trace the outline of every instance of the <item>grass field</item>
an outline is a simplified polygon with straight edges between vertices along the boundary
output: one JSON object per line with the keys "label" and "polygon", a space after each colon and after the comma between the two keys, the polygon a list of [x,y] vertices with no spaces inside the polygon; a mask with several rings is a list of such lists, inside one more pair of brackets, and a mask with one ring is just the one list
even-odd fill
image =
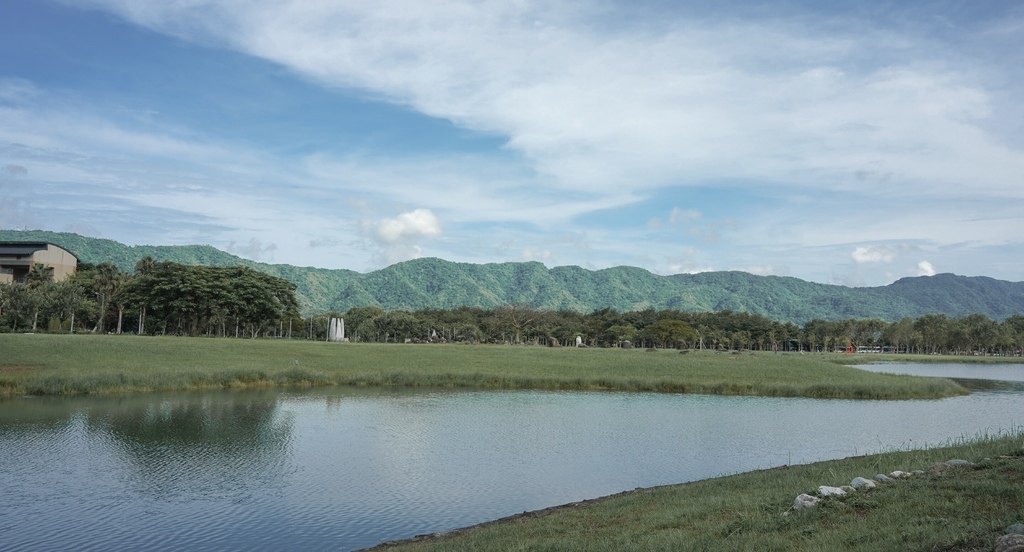
{"label": "grass field", "polygon": [[851,356],[784,353],[730,354],[695,350],[683,355],[673,349],[659,351],[481,345],[417,345],[343,344],[301,341],[120,336],[0,334],[0,395],[56,395],[234,387],[338,385],[417,386],[511,389],[611,390],[827,398],[876,399],[934,398],[967,393],[965,389],[946,379],[877,374],[840,365]]}
{"label": "grass field", "polygon": [[[373,549],[418,552],[540,550],[547,551],[601,551],[624,550],[665,551],[821,551],[825,550],[904,551],[990,550],[1009,525],[1024,522],[1024,439],[1019,432],[931,450],[902,451],[758,471],[678,485],[638,490],[608,497],[525,514],[437,536],[428,536],[399,543],[387,543]],[[926,470],[933,464],[955,458],[966,459],[977,465],[880,484],[875,490],[854,493],[839,499],[827,498],[817,507],[785,514],[799,493],[814,494],[819,485],[848,485],[854,477],[901,471]]]}

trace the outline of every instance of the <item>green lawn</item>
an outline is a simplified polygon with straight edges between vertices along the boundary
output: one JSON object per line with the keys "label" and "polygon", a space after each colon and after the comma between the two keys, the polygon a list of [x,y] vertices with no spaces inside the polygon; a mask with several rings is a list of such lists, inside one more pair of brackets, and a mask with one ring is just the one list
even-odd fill
{"label": "green lawn", "polygon": [[[819,551],[848,550],[879,551],[990,551],[1009,525],[1024,522],[1024,436],[1017,434],[922,451],[902,451],[758,471],[678,485],[646,489],[522,515],[440,535],[381,545],[373,549],[430,552],[456,551],[606,551],[629,550],[660,551]],[[816,508],[788,513],[798,493],[814,494],[819,485],[848,485],[854,477],[901,471],[928,470],[932,464],[955,458],[976,462],[973,466],[886,483],[869,492],[857,492],[840,499],[826,499]]]}
{"label": "green lawn", "polygon": [[830,398],[881,399],[934,398],[967,393],[963,388],[946,379],[878,374],[839,365],[844,356],[785,353],[729,354],[695,350],[683,355],[674,350],[585,349],[490,345],[442,345],[344,344],[290,340],[262,340],[92,335],[0,334],[0,395],[71,394],[282,385],[364,385],[585,390],[612,390]]}

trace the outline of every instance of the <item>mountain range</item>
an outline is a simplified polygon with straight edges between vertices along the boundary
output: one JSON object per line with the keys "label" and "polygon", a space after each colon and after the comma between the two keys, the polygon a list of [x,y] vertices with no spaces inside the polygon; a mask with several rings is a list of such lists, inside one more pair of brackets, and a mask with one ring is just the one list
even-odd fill
{"label": "mountain range", "polygon": [[539,309],[567,309],[586,313],[609,307],[621,311],[676,309],[688,311],[744,311],[799,324],[815,319],[878,318],[889,321],[929,314],[945,314],[953,318],[980,312],[998,321],[1024,312],[1024,282],[1009,282],[986,277],[970,277],[951,274],[904,278],[886,286],[857,288],[808,282],[793,277],[763,276],[733,271],[661,276],[637,267],[617,267],[593,271],[576,266],[547,267],[540,262],[516,262],[477,264],[451,262],[435,258],[414,259],[366,273],[250,261],[206,245],[168,246],[130,246],[111,240],[58,232],[0,230],[0,241],[42,241],[54,243],[74,253],[83,263],[111,262],[123,270],[132,271],[137,261],[147,256],[157,260],[199,265],[228,266],[243,265],[294,282],[304,314],[346,310],[357,306],[377,306],[386,310],[449,309],[462,306],[491,308],[510,303],[523,303]]}

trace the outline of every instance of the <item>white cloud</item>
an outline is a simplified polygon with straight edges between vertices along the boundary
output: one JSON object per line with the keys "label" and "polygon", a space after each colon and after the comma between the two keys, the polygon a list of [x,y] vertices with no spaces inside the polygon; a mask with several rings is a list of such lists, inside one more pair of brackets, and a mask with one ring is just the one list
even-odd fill
{"label": "white cloud", "polygon": [[402,213],[394,218],[384,218],[377,223],[376,235],[382,242],[390,244],[395,242],[437,237],[441,234],[441,224],[439,219],[428,209],[419,208],[412,211]]}
{"label": "white cloud", "polygon": [[868,247],[859,246],[854,249],[851,256],[856,263],[890,263],[897,258],[896,252],[884,247]]}
{"label": "white cloud", "polygon": [[396,263],[423,257],[423,251],[422,247],[416,244],[403,244],[391,244],[378,250],[375,256],[377,260],[385,266],[391,265]]}
{"label": "white cloud", "polygon": [[225,249],[228,252],[255,261],[269,261],[273,259],[273,253],[278,247],[273,243],[265,245],[259,240],[252,237],[246,245],[240,245],[233,241],[229,242]]}
{"label": "white cloud", "polygon": [[917,276],[933,276],[937,273],[931,263],[925,260],[921,260],[917,265],[918,269]]}

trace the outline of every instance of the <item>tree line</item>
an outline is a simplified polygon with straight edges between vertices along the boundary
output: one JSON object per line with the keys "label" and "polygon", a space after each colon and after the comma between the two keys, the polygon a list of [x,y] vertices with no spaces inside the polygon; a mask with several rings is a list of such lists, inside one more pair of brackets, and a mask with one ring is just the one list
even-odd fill
{"label": "tree line", "polygon": [[1019,355],[1024,347],[1024,315],[1016,315],[998,323],[982,313],[958,318],[935,314],[889,322],[879,319],[813,320],[801,327],[791,322],[781,322],[756,314],[726,310],[717,312],[693,312],[670,309],[621,312],[608,308],[585,314],[569,310],[542,310],[519,304],[510,304],[494,309],[462,307],[448,310],[385,311],[375,307],[354,308],[342,313],[329,313],[306,321],[315,329],[310,337],[326,335],[326,318],[344,317],[350,340],[380,342],[429,341],[546,344],[552,339],[560,345],[573,345],[578,335],[586,346],[613,347],[628,341],[639,347],[679,347],[724,350],[799,351],[872,351],[906,354],[948,354]]}
{"label": "tree line", "polygon": [[300,316],[293,283],[244,267],[209,267],[156,261],[148,257],[138,262],[133,273],[123,272],[110,263],[81,264],[73,277],[61,282],[52,282],[52,269],[36,264],[24,282],[0,287],[0,331],[30,331],[122,333],[199,336],[274,337],[315,340],[326,340],[331,318],[344,318],[350,342],[448,342],[575,345],[578,339],[587,346],[620,346],[627,341],[639,347],[678,347],[729,350],[830,351],[864,350],[893,353],[1019,355],[1024,347],[1024,315],[1017,315],[998,322],[981,313],[955,318],[937,313],[890,322],[879,319],[813,320],[801,326],[745,312],[693,312],[670,309],[621,312],[608,307],[585,314],[570,310],[542,310],[518,302],[495,308],[458,307],[453,309],[385,310],[375,307],[358,307],[306,317]]}
{"label": "tree line", "polygon": [[184,265],[172,262],[158,262],[147,256],[136,264],[134,273],[124,272],[111,263],[80,263],[75,275],[58,283],[52,280],[52,268],[41,264],[34,265],[24,281],[0,287],[0,331],[28,331],[124,333],[198,336],[203,335],[249,337],[281,335],[280,328],[286,320],[300,319],[294,285],[283,279],[243,267],[220,267]]}

